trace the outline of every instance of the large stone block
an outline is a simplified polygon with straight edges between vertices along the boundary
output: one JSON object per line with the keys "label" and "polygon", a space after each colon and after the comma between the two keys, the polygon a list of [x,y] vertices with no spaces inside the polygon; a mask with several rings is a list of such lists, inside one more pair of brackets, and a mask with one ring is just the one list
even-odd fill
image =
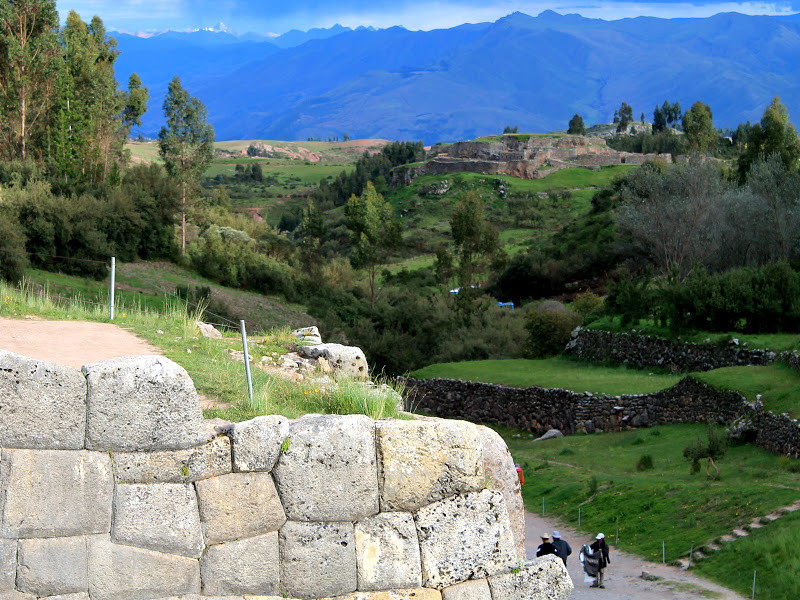
{"label": "large stone block", "polygon": [[0,447],[36,449],[82,449],[85,443],[86,423],[86,380],[77,369],[39,361],[0,349],[0,424]]}
{"label": "large stone block", "polygon": [[255,594],[280,594],[280,563],[278,531],[269,534],[209,547],[201,559],[201,570],[204,595]]}
{"label": "large stone block", "polygon": [[89,592],[92,600],[147,600],[172,596],[200,593],[200,572],[198,560],[113,544],[107,537],[94,537],[89,539]]}
{"label": "large stone block", "polygon": [[104,453],[81,451],[23,450],[6,450],[2,454],[4,476],[7,483],[2,523],[2,536],[7,538],[66,537],[109,532],[111,524],[113,484],[113,478],[110,458]]}
{"label": "large stone block", "polygon": [[410,589],[398,589],[381,591],[365,592],[357,592],[333,598],[326,598],[321,600],[443,600],[440,591],[426,588],[412,588]]}
{"label": "large stone block", "polygon": [[276,492],[270,473],[234,473],[197,482],[196,486],[198,493],[201,518],[206,544],[212,545],[241,538],[252,537],[279,530],[286,520],[286,515]]}
{"label": "large stone block", "polygon": [[289,519],[307,521],[354,521],[378,513],[378,492],[375,441],[375,422],[363,415],[324,415],[292,422],[288,440],[273,471],[277,489]]}
{"label": "large stone block", "polygon": [[232,431],[234,469],[241,472],[260,471],[272,471],[280,454],[281,446],[289,435],[290,423],[287,418],[275,415],[270,415],[255,418],[249,421],[234,424]]}
{"label": "large stone block", "polygon": [[190,484],[118,484],[115,489],[114,498],[114,520],[111,531],[112,542],[144,548],[160,552],[196,558],[200,557],[204,548],[197,497],[194,487]]}
{"label": "large stone block", "polygon": [[150,356],[113,359],[82,367],[87,379],[87,436],[86,447],[90,449],[114,451],[156,450],[176,450],[200,445],[206,441],[203,417],[194,384],[184,369],[166,357]]}
{"label": "large stone block", "polygon": [[502,492],[487,490],[452,497],[426,507],[417,512],[415,517],[420,543],[424,586],[441,589],[469,579],[483,578],[510,568],[518,562],[509,520]]}
{"label": "large stone block", "polygon": [[478,426],[478,432],[483,450],[483,462],[489,488],[497,490],[503,493],[512,528],[518,559],[525,560],[525,510],[521,493],[521,486],[514,461],[503,438],[496,431],[484,426]]}
{"label": "large stone block", "polygon": [[466,581],[444,589],[442,592],[442,600],[492,600],[491,592],[487,579],[474,580]]}
{"label": "large stone block", "polygon": [[37,600],[36,596],[29,594],[16,591],[9,591],[7,592],[0,592],[0,600]]}
{"label": "large stone block", "polygon": [[333,343],[327,343],[299,348],[299,352],[301,356],[314,359],[324,358],[336,372],[347,377],[358,379],[366,379],[370,373],[364,352],[360,348]]}
{"label": "large stone block", "polygon": [[39,597],[88,592],[88,550],[86,537],[71,537],[66,538],[32,539],[19,541],[19,565],[17,571],[17,588],[21,591],[34,594]]}
{"label": "large stone block", "polygon": [[461,421],[432,419],[419,421],[377,421],[377,446],[379,461],[379,474],[381,494],[380,505],[382,511],[414,511],[426,505],[454,495],[483,489],[485,480],[482,451],[476,425]]}
{"label": "large stone block", "polygon": [[313,523],[288,521],[280,531],[281,559],[281,580],[284,593],[301,598],[319,598],[346,594],[357,590],[357,573],[354,528],[353,523]]}
{"label": "large stone block", "polygon": [[422,585],[420,553],[416,529],[412,516],[407,513],[382,513],[362,520],[356,524],[355,531],[358,572],[358,589],[362,591],[384,590],[396,588],[416,588]]}
{"label": "large stone block", "polygon": [[83,593],[66,594],[62,595],[51,596],[42,600],[91,600],[87,592],[81,592]]}
{"label": "large stone block", "polygon": [[116,483],[187,483],[227,474],[232,472],[231,443],[227,436],[219,436],[201,446],[188,449],[150,452],[113,452],[112,457]]}
{"label": "large stone block", "polygon": [[17,540],[12,540],[0,539],[0,592],[13,590],[15,586],[17,562]]}
{"label": "large stone block", "polygon": [[567,600],[573,591],[574,585],[561,560],[553,555],[548,555],[533,560],[517,572],[510,572],[489,577],[489,583],[492,593],[493,600],[539,600],[544,597],[550,600]]}

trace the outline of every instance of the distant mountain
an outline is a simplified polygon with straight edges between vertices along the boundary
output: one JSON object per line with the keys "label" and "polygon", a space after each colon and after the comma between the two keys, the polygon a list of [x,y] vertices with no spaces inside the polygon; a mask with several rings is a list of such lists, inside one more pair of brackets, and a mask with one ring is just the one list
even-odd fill
{"label": "distant mountain", "polygon": [[703,19],[660,19],[646,17],[609,21],[547,11],[535,17],[516,12],[496,22],[423,32],[396,27],[382,30],[350,30],[339,25],[330,29],[288,33],[268,41],[216,32],[168,33],[145,39],[119,34],[118,74],[122,80],[136,70],[154,96],[141,132],[154,136],[163,120],[160,108],[169,78],[178,73],[189,92],[203,100],[220,139],[270,138],[291,140],[342,135],[435,141],[453,141],[501,131],[505,125],[517,125],[521,131],[563,130],[574,113],[580,113],[588,125],[609,119],[623,100],[633,106],[635,119],[643,112],[649,120],[656,103],[679,101],[686,110],[696,99],[711,105],[716,126],[735,126],[740,122],[758,120],[773,95],[779,95],[800,124],[800,17],[747,16],[730,12]]}

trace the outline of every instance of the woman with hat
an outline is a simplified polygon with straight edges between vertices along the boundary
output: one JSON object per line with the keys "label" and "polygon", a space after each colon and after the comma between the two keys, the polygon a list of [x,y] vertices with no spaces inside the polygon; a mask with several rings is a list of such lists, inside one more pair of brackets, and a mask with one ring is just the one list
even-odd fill
{"label": "woman with hat", "polygon": [[595,582],[591,587],[595,587],[604,588],[603,580],[604,578],[604,570],[609,563],[610,565],[609,548],[605,541],[605,537],[603,533],[598,533],[594,541],[590,546],[593,553],[597,558],[597,578]]}

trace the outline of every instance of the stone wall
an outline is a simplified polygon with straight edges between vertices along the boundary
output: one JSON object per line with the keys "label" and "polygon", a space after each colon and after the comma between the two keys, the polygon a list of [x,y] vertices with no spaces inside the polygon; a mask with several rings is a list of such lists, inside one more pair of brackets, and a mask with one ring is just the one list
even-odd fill
{"label": "stone wall", "polygon": [[204,422],[192,381],[181,367],[161,356],[109,360],[77,370],[0,352],[0,600],[126,600],[224,598],[301,598],[458,600],[567,599],[573,587],[560,560],[550,557],[524,563],[524,512],[514,465],[502,438],[487,428],[460,421],[434,419],[374,421],[362,415],[315,415],[293,420],[275,415],[234,424]]}
{"label": "stone wall", "polygon": [[708,386],[691,377],[686,377],[673,387],[653,394],[610,396],[535,387],[514,388],[491,384],[443,379],[407,379],[407,403],[416,409],[441,417],[457,416],[474,422],[495,424],[529,431],[541,435],[553,428],[565,434],[621,431],[625,429],[691,422],[728,424],[733,423],[743,437],[774,453],[800,458],[800,423],[786,414],[776,415],[764,409],[760,402],[752,404],[737,392],[720,390]]}
{"label": "stone wall", "polygon": [[711,421],[728,424],[747,410],[745,400],[739,393],[716,390],[689,376],[671,388],[653,394],[610,396],[535,387],[515,388],[498,385],[445,379],[431,379],[427,380],[407,379],[409,402],[414,407],[439,417],[457,416],[475,422],[496,424],[529,431],[540,435],[551,429],[557,429],[566,435],[580,432],[611,431],[665,424]]}
{"label": "stone wall", "polygon": [[596,362],[613,362],[641,369],[650,368],[663,368],[674,372],[705,371],[728,366],[759,365],[771,365],[781,356],[768,350],[748,349],[736,343],[731,343],[725,346],[707,344],[674,342],[666,339],[632,333],[619,333],[579,328],[572,333],[572,338],[566,347],[565,353],[585,361]]}

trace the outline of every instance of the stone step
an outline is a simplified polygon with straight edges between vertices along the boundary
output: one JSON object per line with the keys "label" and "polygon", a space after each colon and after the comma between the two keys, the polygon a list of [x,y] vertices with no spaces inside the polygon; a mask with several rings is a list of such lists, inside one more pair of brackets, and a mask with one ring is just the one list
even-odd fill
{"label": "stone step", "polygon": [[735,541],[737,538],[734,536],[729,534],[725,534],[718,539],[722,543],[729,543]]}
{"label": "stone step", "polygon": [[773,522],[779,519],[781,515],[777,513],[771,513],[761,518],[762,522],[766,522],[767,523]]}
{"label": "stone step", "polygon": [[696,550],[693,552],[692,559],[695,561],[701,560],[705,558],[706,558],[706,554],[700,550]]}
{"label": "stone step", "polygon": [[674,562],[683,570],[688,570],[690,566],[688,558],[681,558]]}
{"label": "stone step", "polygon": [[703,546],[703,550],[709,553],[719,551],[721,548],[721,546],[713,543],[710,543]]}
{"label": "stone step", "polygon": [[796,503],[795,504],[785,507],[783,507],[780,511],[785,514],[792,513],[796,511],[800,510],[800,504]]}
{"label": "stone step", "polygon": [[740,538],[745,537],[747,537],[749,534],[746,530],[742,529],[736,529],[732,531],[732,534]]}
{"label": "stone step", "polygon": [[749,524],[744,526],[744,529],[750,531],[762,528],[764,526],[763,525],[760,521],[756,520],[758,521],[754,521]]}

